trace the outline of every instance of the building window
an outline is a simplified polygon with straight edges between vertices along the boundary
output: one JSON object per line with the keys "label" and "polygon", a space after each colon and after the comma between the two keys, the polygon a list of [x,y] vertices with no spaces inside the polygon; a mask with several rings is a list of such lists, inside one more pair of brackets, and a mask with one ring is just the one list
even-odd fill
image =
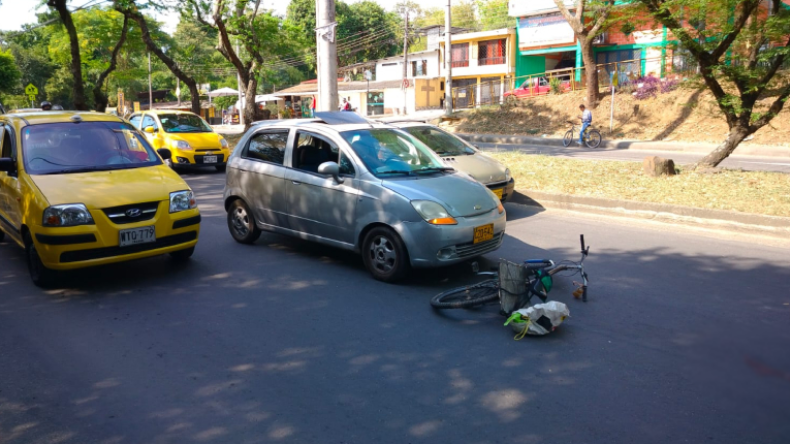
{"label": "building window", "polygon": [[427,60],[421,60],[419,61],[411,61],[411,71],[413,77],[422,76],[427,76]]}
{"label": "building window", "polygon": [[469,67],[469,43],[462,43],[460,44],[452,44],[451,49],[451,55],[452,67]]}
{"label": "building window", "polygon": [[478,65],[494,65],[505,64],[505,39],[500,39],[496,40],[492,40],[479,42],[478,47]]}
{"label": "building window", "polygon": [[596,60],[599,71],[607,71],[607,76],[617,68],[618,75],[629,75],[639,77],[641,72],[641,49],[634,49],[632,50],[621,50],[601,52],[596,54]]}

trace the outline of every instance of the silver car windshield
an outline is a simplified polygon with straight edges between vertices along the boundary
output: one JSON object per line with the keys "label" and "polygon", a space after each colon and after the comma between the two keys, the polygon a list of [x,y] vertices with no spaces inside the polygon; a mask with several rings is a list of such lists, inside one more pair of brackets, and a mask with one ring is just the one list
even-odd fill
{"label": "silver car windshield", "polygon": [[342,136],[360,158],[371,173],[378,177],[389,177],[395,175],[412,175],[436,173],[454,170],[445,165],[427,146],[412,136],[400,130],[384,128],[380,129],[366,129],[341,132]]}
{"label": "silver car windshield", "polygon": [[470,155],[475,154],[475,151],[458,138],[443,131],[437,128],[426,126],[419,126],[415,127],[407,127],[402,129],[415,137],[429,147],[440,156],[447,156]]}

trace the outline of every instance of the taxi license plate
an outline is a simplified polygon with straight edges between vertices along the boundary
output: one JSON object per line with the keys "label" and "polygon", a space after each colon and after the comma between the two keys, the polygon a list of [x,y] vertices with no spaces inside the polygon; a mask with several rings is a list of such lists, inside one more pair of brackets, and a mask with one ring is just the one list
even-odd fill
{"label": "taxi license plate", "polygon": [[217,163],[217,156],[215,155],[211,155],[213,156],[204,156],[203,159],[203,163]]}
{"label": "taxi license plate", "polygon": [[489,224],[481,226],[474,228],[474,239],[473,243],[475,244],[493,239],[494,233],[494,224]]}
{"label": "taxi license plate", "polygon": [[151,243],[156,241],[155,228],[153,225],[144,227],[122,230],[119,231],[119,246],[122,247],[147,243]]}
{"label": "taxi license plate", "polygon": [[501,200],[503,196],[503,193],[504,189],[493,189],[492,192]]}

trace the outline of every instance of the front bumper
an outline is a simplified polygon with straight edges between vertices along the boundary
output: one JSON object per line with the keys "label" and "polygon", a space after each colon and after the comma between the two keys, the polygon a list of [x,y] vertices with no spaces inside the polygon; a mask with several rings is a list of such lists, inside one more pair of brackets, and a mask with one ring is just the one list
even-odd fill
{"label": "front bumper", "polygon": [[[31,234],[42,262],[48,268],[59,270],[67,270],[144,258],[174,252],[192,247],[197,244],[200,225],[200,216],[198,208],[176,213],[169,213],[169,201],[161,201],[158,206],[156,215],[153,219],[132,223],[116,224],[111,221],[101,209],[90,209],[95,224],[71,227],[56,227],[30,226]],[[155,242],[119,247],[119,230],[154,226],[156,238]]]}
{"label": "front bumper", "polygon": [[[489,212],[478,216],[456,218],[458,225],[431,225],[424,221],[414,222],[404,222],[398,225],[397,229],[407,248],[412,266],[416,268],[436,267],[454,264],[497,250],[501,245],[504,239],[506,224],[506,212],[499,214],[497,208]],[[488,224],[494,224],[494,234],[493,239],[477,243],[473,243],[475,227],[479,227]]]}
{"label": "front bumper", "polygon": [[497,193],[497,190],[501,190],[502,194],[500,199],[503,204],[510,200],[514,192],[515,183],[513,177],[507,182],[500,182],[485,184],[486,187]]}
{"label": "front bumper", "polygon": [[[225,165],[230,154],[229,150],[217,150],[211,151],[211,154],[207,154],[207,152],[193,151],[171,150],[172,154],[172,165],[176,167],[193,167],[191,168],[201,167],[220,166]],[[216,156],[216,162],[210,163],[203,162],[206,156]]]}

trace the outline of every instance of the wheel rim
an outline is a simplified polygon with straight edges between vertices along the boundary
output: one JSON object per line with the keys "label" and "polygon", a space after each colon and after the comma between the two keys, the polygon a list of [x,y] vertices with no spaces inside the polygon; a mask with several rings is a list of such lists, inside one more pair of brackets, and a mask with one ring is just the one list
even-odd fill
{"label": "wheel rim", "polygon": [[388,273],[392,271],[396,264],[397,260],[397,254],[393,242],[385,236],[376,236],[370,244],[369,252],[369,256],[371,263],[375,269],[383,273]]}
{"label": "wheel rim", "polygon": [[237,207],[233,212],[232,223],[232,227],[234,231],[238,236],[242,238],[247,236],[250,230],[249,227],[249,217],[245,209],[241,207]]}
{"label": "wheel rim", "polygon": [[593,133],[589,135],[588,139],[588,143],[591,147],[595,148],[600,144],[601,138],[599,134],[597,133]]}
{"label": "wheel rim", "polygon": [[568,146],[570,143],[573,137],[572,132],[568,131],[570,132],[566,132],[563,142],[565,146]]}

